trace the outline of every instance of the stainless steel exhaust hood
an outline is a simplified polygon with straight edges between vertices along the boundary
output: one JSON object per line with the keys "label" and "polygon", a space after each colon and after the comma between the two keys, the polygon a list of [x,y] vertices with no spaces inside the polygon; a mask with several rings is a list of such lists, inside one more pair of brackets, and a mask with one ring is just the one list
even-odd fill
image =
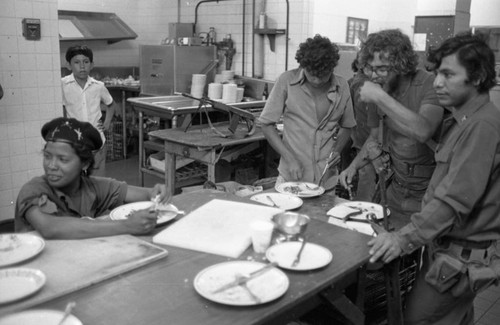
{"label": "stainless steel exhaust hood", "polygon": [[98,40],[106,40],[109,44],[128,39],[135,39],[138,35],[114,13],[92,12],[58,10],[59,26],[59,33],[60,41],[75,41]]}

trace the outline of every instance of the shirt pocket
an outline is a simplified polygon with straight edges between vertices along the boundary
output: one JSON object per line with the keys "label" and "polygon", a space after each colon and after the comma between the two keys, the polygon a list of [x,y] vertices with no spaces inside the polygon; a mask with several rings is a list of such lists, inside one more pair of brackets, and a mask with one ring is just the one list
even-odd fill
{"label": "shirt pocket", "polygon": [[339,131],[337,130],[340,129],[340,126],[337,120],[328,120],[321,128],[320,126],[320,130],[326,134],[326,136],[331,136],[335,133]]}
{"label": "shirt pocket", "polygon": [[442,148],[438,150],[435,155],[435,159],[437,164],[449,164],[450,160],[451,160],[452,152],[449,148]]}

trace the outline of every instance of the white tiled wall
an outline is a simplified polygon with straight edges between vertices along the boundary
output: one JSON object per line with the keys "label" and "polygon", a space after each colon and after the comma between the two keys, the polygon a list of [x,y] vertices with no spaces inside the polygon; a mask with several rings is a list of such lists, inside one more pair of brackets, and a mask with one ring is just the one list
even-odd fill
{"label": "white tiled wall", "polygon": [[[199,0],[146,0],[142,1],[130,0],[58,0],[59,10],[114,12],[140,36],[135,40],[128,40],[108,45],[105,41],[90,41],[86,44],[93,49],[95,66],[139,66],[139,44],[161,44],[162,40],[168,37],[168,24],[176,22],[195,23],[195,7]],[[245,53],[243,53],[243,1],[239,0],[202,3],[199,7],[196,33],[208,32],[209,27],[215,27],[217,32],[217,41],[221,41],[227,34],[231,34],[237,51],[233,61],[232,69],[241,75],[244,69],[247,76],[252,74],[252,0],[247,0],[245,10],[246,15],[245,32]],[[294,58],[298,44],[310,35],[311,26],[304,24],[304,17],[309,15],[310,5],[315,0],[289,0],[290,8],[290,18],[288,68],[292,68],[297,65]],[[285,53],[286,39],[284,35],[276,36],[276,49],[273,53],[269,47],[269,41],[267,37],[263,37],[265,46],[264,62],[265,68],[265,78],[274,80],[279,74],[285,70]],[[286,29],[286,0],[267,0],[266,12],[268,16],[270,28]],[[72,43],[62,42],[61,46],[60,65],[65,66],[64,54],[66,50]],[[224,69],[224,61],[222,56],[220,69]],[[256,0],[257,5],[262,1]],[[178,20],[178,11],[180,15]]]}
{"label": "white tiled wall", "polygon": [[[139,66],[139,44],[161,44],[161,41],[168,36],[168,23],[177,21],[177,0],[84,0],[58,0],[59,10],[67,10],[101,12],[109,12],[117,14],[138,36],[135,40],[126,40],[108,45],[106,41],[89,41],[85,44],[90,47],[94,53],[94,62],[96,67]],[[61,66],[65,65],[64,55],[67,48],[76,43],[68,42],[61,42]]]}
{"label": "white tiled wall", "polygon": [[[0,103],[0,220],[9,218],[13,218],[15,200],[20,187],[30,179],[43,173],[42,166],[41,151],[43,144],[40,134],[41,125],[50,119],[61,114],[59,48],[57,14],[57,0],[2,0],[0,15],[0,82],[4,91],[4,96]],[[28,41],[22,35],[22,18],[36,18],[41,20],[41,39],[37,41]]]}

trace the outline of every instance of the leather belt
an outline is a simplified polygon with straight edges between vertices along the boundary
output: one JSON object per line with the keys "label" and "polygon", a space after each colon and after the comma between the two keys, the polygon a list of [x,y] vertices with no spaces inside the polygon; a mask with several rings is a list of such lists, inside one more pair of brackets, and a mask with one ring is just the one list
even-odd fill
{"label": "leather belt", "polygon": [[491,240],[481,241],[472,241],[461,239],[450,238],[444,237],[445,238],[440,238],[436,241],[439,246],[443,246],[445,247],[452,243],[456,245],[460,246],[464,248],[475,249],[485,249],[492,245],[495,241]]}
{"label": "leather belt", "polygon": [[421,177],[430,178],[432,175],[436,166],[435,164],[431,165],[424,165],[412,164],[405,162],[400,161],[396,159],[391,159],[391,162],[397,171],[409,176]]}
{"label": "leather belt", "polygon": [[482,241],[472,241],[460,239],[446,238],[440,238],[434,241],[438,246],[452,252],[455,256],[460,257],[470,262],[480,262],[484,263],[486,258],[490,256],[496,252],[496,241],[492,240]]}

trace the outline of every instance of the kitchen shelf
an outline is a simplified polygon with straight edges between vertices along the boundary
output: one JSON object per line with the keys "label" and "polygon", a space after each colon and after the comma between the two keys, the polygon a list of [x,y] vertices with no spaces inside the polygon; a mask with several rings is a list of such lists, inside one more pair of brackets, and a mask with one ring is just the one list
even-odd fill
{"label": "kitchen shelf", "polygon": [[262,36],[267,35],[268,37],[271,51],[274,52],[275,50],[275,39],[276,35],[283,35],[287,32],[286,31],[285,29],[255,29],[254,32],[255,34],[262,35]]}
{"label": "kitchen shelf", "polygon": [[[198,184],[205,182],[207,178],[207,166],[201,163],[195,161],[188,165],[182,167],[176,170],[176,188]],[[153,167],[149,163],[145,163],[147,164],[143,166],[139,169],[144,173],[153,175],[159,178],[165,179],[165,175],[164,171],[159,170]]]}

